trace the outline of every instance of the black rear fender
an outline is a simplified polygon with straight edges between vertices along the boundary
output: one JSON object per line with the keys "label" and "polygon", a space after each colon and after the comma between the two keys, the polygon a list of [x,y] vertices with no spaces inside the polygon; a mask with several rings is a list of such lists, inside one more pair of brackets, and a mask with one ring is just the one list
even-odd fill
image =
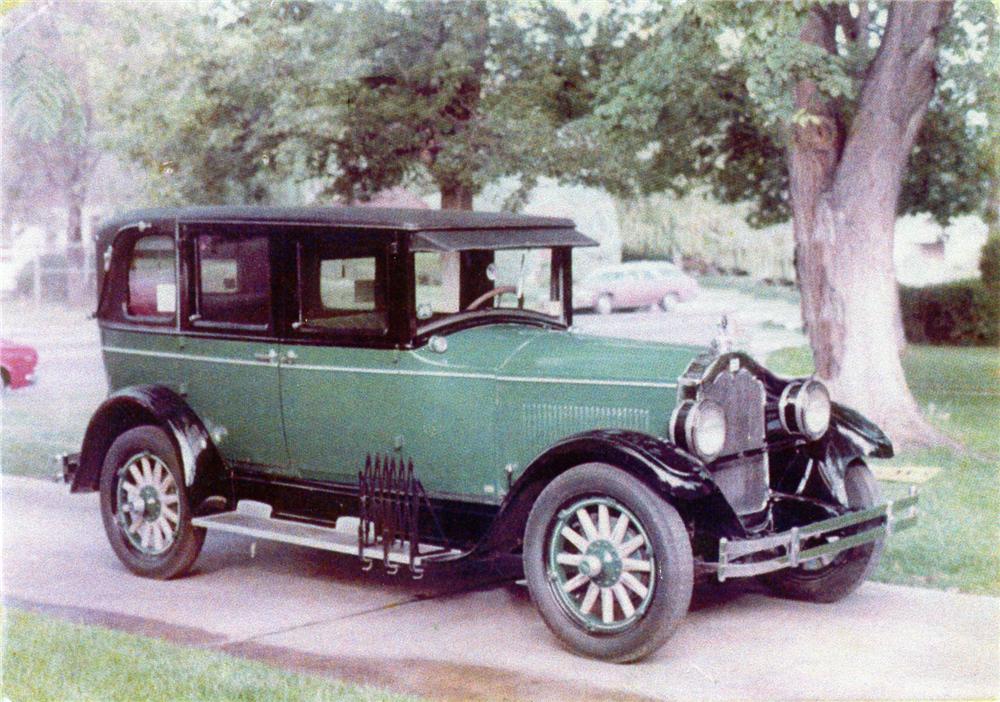
{"label": "black rear fender", "polygon": [[221,497],[229,507],[235,504],[231,478],[204,424],[182,398],[171,389],[158,385],[141,385],[124,388],[110,395],[97,409],[89,422],[82,445],[79,466],[71,485],[71,492],[95,491],[99,489],[101,468],[108,450],[117,437],[124,432],[141,425],[153,425],[161,427],[173,442],[184,473],[189,501],[195,513],[199,513],[199,508],[209,497]]}

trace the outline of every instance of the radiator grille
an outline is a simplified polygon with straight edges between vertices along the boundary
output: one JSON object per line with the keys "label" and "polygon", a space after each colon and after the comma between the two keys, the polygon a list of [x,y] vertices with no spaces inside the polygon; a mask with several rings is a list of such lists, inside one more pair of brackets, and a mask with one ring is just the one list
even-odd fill
{"label": "radiator grille", "polygon": [[[746,369],[722,372],[702,388],[702,397],[710,398],[725,408],[727,432],[722,457],[762,448],[765,444],[765,409],[766,395],[762,382]],[[714,478],[723,494],[737,513],[741,515],[759,511],[767,505],[769,474],[766,452],[752,456],[718,462],[712,470]]]}
{"label": "radiator grille", "polygon": [[735,372],[723,372],[703,387],[703,396],[719,403],[725,410],[726,415],[727,435],[722,454],[723,456],[763,447],[765,440],[765,391],[762,383],[747,370],[741,369]]}
{"label": "radiator grille", "polygon": [[758,512],[766,506],[768,494],[769,471],[766,453],[727,462],[712,471],[713,477],[721,491],[736,513],[740,515]]}

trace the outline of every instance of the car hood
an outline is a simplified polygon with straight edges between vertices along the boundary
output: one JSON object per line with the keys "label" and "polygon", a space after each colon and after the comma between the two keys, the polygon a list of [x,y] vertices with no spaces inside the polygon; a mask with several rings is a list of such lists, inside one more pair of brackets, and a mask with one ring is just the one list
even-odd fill
{"label": "car hood", "polygon": [[564,331],[532,330],[523,334],[524,340],[496,371],[502,377],[560,379],[570,380],[577,379],[628,382],[673,383],[683,374],[692,360],[705,350],[699,347],[600,337]]}

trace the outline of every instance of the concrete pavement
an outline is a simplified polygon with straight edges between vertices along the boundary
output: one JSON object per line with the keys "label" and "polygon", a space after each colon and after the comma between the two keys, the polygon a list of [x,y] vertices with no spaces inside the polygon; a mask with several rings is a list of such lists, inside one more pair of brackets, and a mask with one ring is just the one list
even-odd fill
{"label": "concrete pavement", "polygon": [[2,486],[3,594],[6,604],[269,661],[290,668],[449,699],[738,699],[840,699],[993,698],[1000,695],[1000,599],[868,583],[844,602],[824,606],[784,601],[732,586],[699,591],[695,607],[670,643],[651,659],[635,665],[619,666],[581,659],[562,650],[547,630],[520,586],[492,582],[487,574],[445,573],[416,582],[379,573],[362,574],[354,559],[212,533],[192,575],[170,582],[147,581],[129,574],[114,557],[102,532],[96,495],[67,495],[65,487],[39,480],[4,477]]}

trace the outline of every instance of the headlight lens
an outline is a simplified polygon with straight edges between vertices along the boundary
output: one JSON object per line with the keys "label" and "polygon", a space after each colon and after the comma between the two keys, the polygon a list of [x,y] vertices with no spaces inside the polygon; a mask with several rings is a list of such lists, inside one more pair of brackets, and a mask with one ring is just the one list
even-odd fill
{"label": "headlight lens", "polygon": [[692,446],[696,454],[706,461],[713,460],[722,451],[726,437],[726,422],[724,410],[718,403],[710,400],[703,400],[695,406],[692,419],[693,425],[690,433]]}
{"label": "headlight lens", "polygon": [[806,384],[804,391],[805,395],[802,413],[802,423],[805,433],[813,438],[818,438],[825,434],[829,425],[831,414],[831,403],[828,391],[823,384],[815,381],[811,381]]}
{"label": "headlight lens", "polygon": [[724,408],[713,400],[704,399],[699,401],[687,400],[678,405],[672,417],[670,433],[675,443],[708,463],[718,457],[724,446],[726,438],[726,422]]}
{"label": "headlight lens", "polygon": [[826,433],[831,419],[831,402],[828,390],[820,381],[811,380],[792,382],[784,389],[779,404],[779,415],[783,426],[787,432],[802,434],[812,440],[818,439]]}

